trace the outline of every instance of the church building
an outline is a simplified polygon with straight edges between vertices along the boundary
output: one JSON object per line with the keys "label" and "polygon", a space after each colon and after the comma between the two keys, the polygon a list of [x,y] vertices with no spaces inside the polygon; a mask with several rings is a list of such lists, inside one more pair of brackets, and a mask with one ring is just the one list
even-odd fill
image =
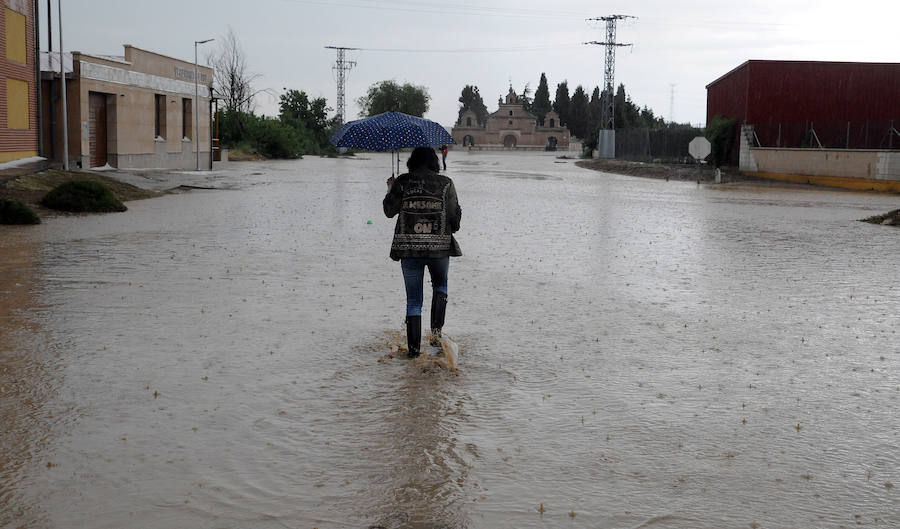
{"label": "church building", "polygon": [[463,113],[450,133],[457,145],[469,148],[488,150],[515,149],[524,150],[568,150],[570,134],[568,130],[560,124],[558,114],[552,110],[546,114],[543,125],[539,124],[538,117],[525,110],[519,97],[511,87],[504,101],[500,99],[498,111],[488,115],[485,123],[479,125],[475,114],[471,109]]}

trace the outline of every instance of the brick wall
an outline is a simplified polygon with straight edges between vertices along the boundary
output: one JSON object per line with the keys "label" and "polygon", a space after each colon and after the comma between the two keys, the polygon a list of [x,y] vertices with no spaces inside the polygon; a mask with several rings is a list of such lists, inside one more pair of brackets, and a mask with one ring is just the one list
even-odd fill
{"label": "brick wall", "polygon": [[[34,0],[0,0],[0,163],[21,158],[38,155],[37,97],[35,51]],[[22,62],[21,46],[19,38],[25,40],[24,62]],[[24,36],[19,26],[22,17],[24,17]]]}

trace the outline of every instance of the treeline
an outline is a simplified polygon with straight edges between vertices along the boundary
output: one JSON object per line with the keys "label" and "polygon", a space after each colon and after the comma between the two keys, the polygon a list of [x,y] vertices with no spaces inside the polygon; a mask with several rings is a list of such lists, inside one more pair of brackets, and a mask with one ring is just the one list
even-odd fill
{"label": "treeline", "polygon": [[[223,145],[246,152],[273,158],[299,158],[304,154],[331,155],[338,153],[330,143],[329,139],[336,131],[340,124],[337,116],[328,119],[327,114],[334,109],[327,106],[326,98],[311,99],[304,91],[289,90],[280,96],[278,118],[259,116],[249,110],[238,108],[227,108],[219,113],[219,136]],[[430,98],[426,88],[408,83],[399,84],[391,79],[372,84],[366,94],[357,100],[361,108],[361,116],[367,117],[390,111],[397,111],[421,117],[428,110]]]}
{"label": "treeline", "polygon": [[335,154],[336,150],[328,141],[337,125],[335,118],[328,119],[327,115],[332,109],[328,107],[325,98],[310,99],[305,92],[291,89],[280,96],[278,117],[272,118],[239,109],[225,109],[218,113],[219,138],[223,146],[266,157],[295,159],[306,155]]}
{"label": "treeline", "polygon": [[[597,85],[589,94],[582,85],[577,85],[571,93],[566,79],[556,85],[555,97],[551,102],[549,86],[546,75],[542,73],[536,90],[532,93],[528,83],[517,96],[526,110],[537,116],[539,125],[543,125],[546,114],[553,110],[559,115],[561,124],[567,127],[573,136],[583,140],[585,147],[592,149],[596,147],[597,136],[602,124],[604,94]],[[658,129],[684,125],[667,124],[662,116],[658,116],[647,106],[639,107],[626,92],[624,84],[620,84],[615,92],[614,125],[616,130],[637,128]],[[459,101],[460,105],[459,118],[467,110],[473,111],[480,125],[486,123],[488,112],[477,86],[467,85],[463,88]]]}
{"label": "treeline", "polygon": [[206,59],[213,68],[213,89],[225,108],[216,114],[216,124],[221,146],[271,158],[299,158],[304,154],[328,154],[337,152],[328,142],[336,123],[333,117],[330,121],[326,115],[333,109],[328,107],[325,98],[311,99],[305,92],[291,89],[282,94],[279,99],[279,115],[274,118],[258,115],[253,110],[253,100],[259,93],[271,91],[255,89],[253,85],[260,76],[250,71],[237,35],[230,28],[226,34],[218,39],[219,45]]}

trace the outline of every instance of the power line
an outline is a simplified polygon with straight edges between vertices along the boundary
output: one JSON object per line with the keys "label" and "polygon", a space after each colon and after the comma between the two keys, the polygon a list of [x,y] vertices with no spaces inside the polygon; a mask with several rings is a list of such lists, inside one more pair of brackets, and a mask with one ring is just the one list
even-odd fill
{"label": "power line", "polygon": [[[484,16],[510,18],[521,18],[567,20],[583,20],[583,16],[580,12],[551,9],[541,9],[517,7],[512,11],[507,8],[482,6],[475,4],[454,4],[450,7],[444,2],[426,2],[415,0],[278,0],[287,3],[313,5],[342,8],[348,7],[379,11],[383,10],[416,13],[428,13],[461,16]],[[667,26],[726,29],[733,28],[746,28],[757,32],[762,31],[776,32],[796,27],[796,24],[762,21],[701,19],[693,18],[689,20],[665,18],[640,17],[651,25]]]}
{"label": "power line", "polygon": [[345,7],[379,10],[384,10],[464,16],[492,16],[508,18],[572,19],[581,17],[573,13],[569,15],[561,14],[557,11],[543,10],[527,10],[517,9],[513,11],[506,9],[472,5],[447,7],[446,5],[434,6],[423,5],[417,2],[413,3],[400,2],[400,5],[391,5],[391,2],[385,2],[378,0],[356,0],[352,2],[346,1],[306,0],[280,0],[289,3],[320,5],[331,7]]}
{"label": "power line", "polygon": [[780,31],[796,26],[793,24],[774,22],[764,22],[744,21],[728,20],[700,19],[692,18],[687,21],[667,18],[661,19],[650,17],[642,17],[641,21],[651,25],[664,26],[677,26],[681,28],[687,27],[704,28],[730,29],[743,27],[755,31]]}
{"label": "power line", "polygon": [[356,61],[349,61],[345,60],[345,52],[349,50],[358,50],[359,48],[344,47],[328,46],[324,47],[330,49],[335,49],[337,53],[337,59],[333,68],[337,73],[337,87],[336,110],[336,115],[339,121],[339,124],[343,124],[345,120],[345,83],[346,73],[356,65]]}
{"label": "power line", "polygon": [[527,51],[549,51],[553,50],[580,47],[581,43],[570,43],[568,44],[559,44],[537,45],[514,47],[509,46],[493,48],[448,48],[438,49],[416,48],[355,48],[361,51],[374,52],[420,53],[505,53]]}

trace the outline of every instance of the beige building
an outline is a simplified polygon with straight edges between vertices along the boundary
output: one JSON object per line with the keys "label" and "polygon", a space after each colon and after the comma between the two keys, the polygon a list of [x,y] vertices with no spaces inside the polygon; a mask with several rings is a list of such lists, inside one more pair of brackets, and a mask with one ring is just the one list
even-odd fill
{"label": "beige building", "polygon": [[[90,55],[75,51],[66,58],[69,160],[85,168],[108,165],[123,168],[196,168],[198,148],[201,168],[209,168],[211,163],[210,114],[212,69],[203,65],[198,68],[198,98],[195,102],[194,63],[180,60],[126,45],[123,56]],[[44,141],[46,156],[62,159],[62,108],[60,95],[59,62],[58,55],[53,58],[46,56],[42,66]],[[199,114],[199,128],[197,122],[196,109]]]}
{"label": "beige building", "polygon": [[471,111],[465,111],[451,131],[452,136],[457,145],[478,149],[564,150],[568,150],[570,135],[568,130],[559,124],[559,115],[551,110],[545,117],[543,126],[538,124],[538,118],[524,109],[518,96],[510,86],[505,102],[501,100],[497,111],[489,115],[485,124],[479,125],[475,113]]}

